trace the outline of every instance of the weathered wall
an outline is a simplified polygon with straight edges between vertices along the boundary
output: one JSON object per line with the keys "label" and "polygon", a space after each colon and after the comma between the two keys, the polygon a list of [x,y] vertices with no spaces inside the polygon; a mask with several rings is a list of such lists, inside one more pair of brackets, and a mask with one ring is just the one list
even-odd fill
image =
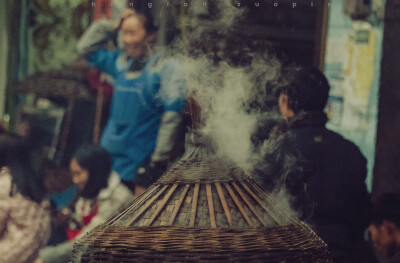
{"label": "weathered wall", "polygon": [[[327,109],[328,114],[330,118],[328,127],[356,144],[368,161],[368,175],[366,179],[366,183],[369,191],[371,191],[375,154],[378,101],[378,97],[380,82],[380,69],[382,50],[382,43],[384,23],[380,19],[373,23],[366,21],[354,21],[347,15],[343,13],[343,6],[344,0],[337,0],[331,4],[328,28],[327,51],[327,55],[325,61],[325,74],[330,82],[331,88]],[[353,36],[361,25],[368,29],[369,35],[368,39],[355,41]]]}
{"label": "weathered wall", "polygon": [[400,192],[400,53],[399,49],[400,45],[400,2],[397,0],[387,0],[385,15],[385,24],[382,54],[381,76],[379,100],[378,124],[373,187],[373,195],[374,199],[381,193],[389,191]]}

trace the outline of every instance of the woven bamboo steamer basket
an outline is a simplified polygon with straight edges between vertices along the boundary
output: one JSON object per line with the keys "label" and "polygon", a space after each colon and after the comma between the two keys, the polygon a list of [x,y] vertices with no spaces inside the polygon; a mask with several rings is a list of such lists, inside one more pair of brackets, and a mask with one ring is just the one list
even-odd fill
{"label": "woven bamboo steamer basket", "polygon": [[306,223],[300,221],[289,211],[285,210],[275,198],[267,193],[249,176],[230,159],[215,155],[205,139],[197,136],[196,145],[192,152],[173,165],[161,178],[141,195],[123,208],[104,224],[97,227],[75,243],[71,262],[215,262],[268,262],[285,263],[308,262],[332,262],[327,251],[327,246]]}

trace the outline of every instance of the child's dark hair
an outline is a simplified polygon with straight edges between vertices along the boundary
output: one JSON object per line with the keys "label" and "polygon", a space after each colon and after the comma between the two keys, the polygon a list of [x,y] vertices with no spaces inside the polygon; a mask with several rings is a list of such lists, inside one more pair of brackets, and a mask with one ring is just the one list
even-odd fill
{"label": "child's dark hair", "polygon": [[385,193],[380,196],[377,201],[373,208],[372,215],[372,223],[378,226],[385,220],[391,221],[396,224],[396,226],[400,227],[400,194],[394,193]]}
{"label": "child's dark hair", "polygon": [[18,192],[24,196],[34,201],[39,203],[44,199],[46,194],[43,181],[43,176],[33,169],[31,154],[32,150],[31,144],[24,138],[12,133],[4,133],[0,135],[0,167],[8,167],[12,178],[12,185],[10,195],[11,196]]}
{"label": "child's dark hair", "polygon": [[89,174],[89,178],[84,189],[79,193],[82,197],[91,199],[97,196],[101,189],[106,188],[108,184],[108,179],[111,172],[111,158],[109,154],[103,149],[99,146],[86,144],[80,147],[74,154],[72,158],[75,158],[77,162],[82,168],[87,170]]}

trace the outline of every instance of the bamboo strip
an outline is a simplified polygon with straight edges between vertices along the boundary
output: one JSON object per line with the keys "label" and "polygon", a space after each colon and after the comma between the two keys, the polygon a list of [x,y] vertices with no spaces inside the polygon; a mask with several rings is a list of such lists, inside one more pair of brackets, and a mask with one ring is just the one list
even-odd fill
{"label": "bamboo strip", "polygon": [[170,189],[169,191],[164,197],[160,204],[157,208],[155,212],[154,212],[152,216],[149,220],[147,225],[150,226],[154,221],[157,217],[160,212],[164,207],[167,202],[174,192],[178,185],[178,183],[175,183]]}
{"label": "bamboo strip", "polygon": [[193,197],[193,201],[191,211],[191,215],[189,225],[189,227],[194,227],[196,214],[197,206],[198,197],[199,193],[199,187],[200,187],[199,183],[196,183],[195,186]]}
{"label": "bamboo strip", "polygon": [[107,221],[104,224],[111,225],[116,221],[120,219],[130,212],[131,212],[131,209],[128,209],[134,207],[138,204],[140,203],[146,198],[152,194],[155,190],[159,188],[160,185],[154,185],[151,187],[145,192],[120,209],[120,211],[124,211],[125,212],[118,213],[116,214]]}
{"label": "bamboo strip", "polygon": [[225,213],[229,226],[232,227],[232,219],[227,203],[222,190],[220,183],[216,182],[215,185],[219,196]]}
{"label": "bamboo strip", "polygon": [[190,186],[188,183],[183,190],[183,191],[177,204],[170,218],[169,225],[172,225],[178,212],[185,197]]}
{"label": "bamboo strip", "polygon": [[128,225],[132,225],[136,220],[138,217],[142,215],[144,211],[146,211],[153,202],[163,193],[168,186],[169,185],[166,185],[156,194],[142,207],[141,208],[130,221],[128,224]]}
{"label": "bamboo strip", "polygon": [[237,182],[232,182],[232,184],[236,190],[245,202],[247,205],[257,218],[262,224],[263,226],[267,226],[267,225],[262,217],[256,210],[247,197],[236,183]]}
{"label": "bamboo strip", "polygon": [[224,183],[225,186],[235,203],[246,220],[250,227],[253,227],[254,225],[252,221],[250,219],[242,206],[240,202],[235,195],[232,189],[228,183]]}
{"label": "bamboo strip", "polygon": [[[270,205],[275,208],[276,204],[276,197],[271,199],[271,196],[267,194],[266,193],[263,188],[258,185],[258,184],[250,182],[251,185],[255,195],[261,200],[264,200],[264,204],[268,206],[269,205]],[[297,219],[291,216],[288,210],[283,208],[282,206],[277,212],[277,210],[273,211],[275,216],[279,220],[281,225],[285,225],[289,222],[296,223],[294,224],[299,223]],[[280,214],[281,216],[277,215]]]}
{"label": "bamboo strip", "polygon": [[259,204],[278,225],[282,225],[282,223],[280,221],[265,205],[252,191],[245,183],[241,181],[240,183],[242,184],[242,185],[247,191]]}
{"label": "bamboo strip", "polygon": [[206,190],[208,203],[209,211],[210,218],[211,228],[216,228],[215,212],[214,211],[213,201],[211,189],[211,185],[210,184],[206,184]]}

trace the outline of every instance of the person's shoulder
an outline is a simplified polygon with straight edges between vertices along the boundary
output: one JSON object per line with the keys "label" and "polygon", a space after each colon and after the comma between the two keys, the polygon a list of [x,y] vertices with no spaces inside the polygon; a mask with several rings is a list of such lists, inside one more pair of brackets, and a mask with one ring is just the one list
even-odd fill
{"label": "person's shoulder", "polygon": [[8,197],[11,189],[11,182],[12,180],[9,169],[5,167],[1,167],[3,168],[0,168],[0,186],[1,184],[0,191],[0,196],[1,198]]}
{"label": "person's shoulder", "polygon": [[166,73],[166,74],[182,70],[182,64],[178,59],[168,56],[165,55],[165,52],[161,51],[160,51],[150,56],[150,61],[152,65],[152,69],[161,73]]}
{"label": "person's shoulder", "polygon": [[120,177],[116,172],[112,172],[112,175],[118,183],[115,187],[115,191],[113,192],[117,193],[117,196],[123,198],[121,199],[125,199],[127,196],[132,197],[133,194],[131,190],[121,181]]}
{"label": "person's shoulder", "polygon": [[107,187],[101,190],[98,196],[98,199],[101,200],[113,199],[114,198],[122,195],[131,194],[130,190],[123,184],[119,176],[116,172],[112,171],[109,177],[108,183]]}
{"label": "person's shoulder", "polygon": [[100,191],[97,197],[98,200],[102,200],[109,199],[113,194],[120,183],[120,179],[118,175],[117,176],[115,172],[111,172],[109,176],[107,186],[101,190]]}
{"label": "person's shoulder", "polygon": [[8,167],[1,167],[0,170],[0,179],[9,178],[11,178],[10,172]]}
{"label": "person's shoulder", "polygon": [[338,147],[345,147],[348,149],[355,151],[360,152],[359,148],[356,145],[356,144],[344,137],[336,132],[326,129],[326,134],[332,141],[334,143],[338,145],[340,146]]}
{"label": "person's shoulder", "polygon": [[299,147],[298,142],[304,142],[304,139],[305,135],[309,132],[302,130],[304,129],[289,129],[283,122],[276,125],[271,132],[271,136],[270,140],[281,149],[290,149]]}
{"label": "person's shoulder", "polygon": [[366,161],[365,157],[364,156],[357,145],[351,141],[339,134],[333,131],[327,129],[326,132],[326,136],[329,142],[329,145],[331,148],[333,152],[335,149],[342,154],[345,159],[345,155],[346,156],[352,160],[354,160],[357,158],[360,160]]}
{"label": "person's shoulder", "polygon": [[127,55],[125,53],[118,50],[114,50],[116,51],[109,51],[111,55],[115,57],[115,64],[118,71],[119,71],[123,70],[127,68],[129,64],[129,60]]}

